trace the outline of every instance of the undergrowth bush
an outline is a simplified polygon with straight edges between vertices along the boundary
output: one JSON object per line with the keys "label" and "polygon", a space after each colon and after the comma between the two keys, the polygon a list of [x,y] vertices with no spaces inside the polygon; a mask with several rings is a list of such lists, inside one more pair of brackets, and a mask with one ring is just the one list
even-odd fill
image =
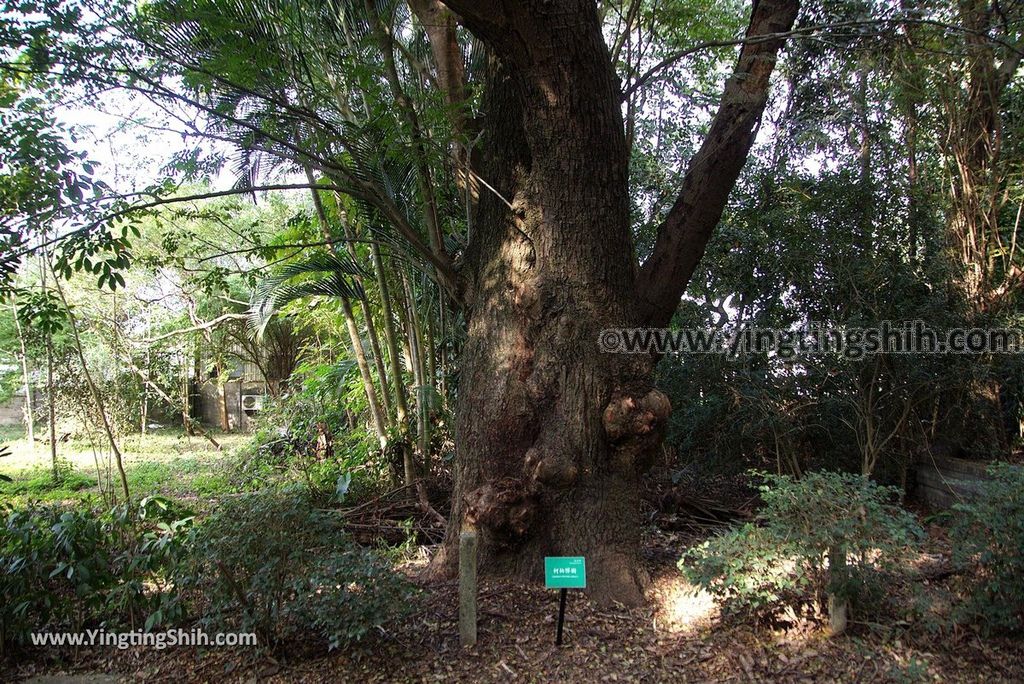
{"label": "undergrowth bush", "polygon": [[121,506],[105,511],[34,505],[19,510],[4,505],[0,541],[0,648],[24,644],[30,631],[53,630],[80,631],[91,625],[148,629],[177,617],[181,606],[165,581],[187,548],[192,519],[188,512],[162,497],[148,497],[134,507]]}
{"label": "undergrowth bush", "polygon": [[976,621],[987,629],[1013,631],[1024,630],[1024,466],[997,463],[990,466],[988,471],[992,479],[981,484],[981,494],[975,502],[957,504],[954,508],[956,513],[950,533],[955,560],[961,568],[979,567],[979,572],[967,574],[968,599],[960,609],[961,617]]}
{"label": "undergrowth bush", "polygon": [[350,482],[357,487],[366,487],[387,479],[386,466],[380,458],[375,458],[375,441],[362,427],[353,428],[347,423],[345,410],[339,403],[326,400],[311,390],[303,390],[275,401],[260,417],[260,424],[249,443],[238,452],[233,484],[244,490],[255,490],[284,481],[299,482],[307,489],[311,497],[321,505],[336,503],[347,491]]}
{"label": "undergrowth bush", "polygon": [[307,498],[295,489],[248,495],[223,502],[221,508],[198,528],[192,563],[180,569],[179,584],[194,591],[203,603],[204,621],[216,630],[255,632],[261,644],[274,646],[291,637],[317,635],[331,648],[360,639],[370,631],[407,610],[414,594],[412,585],[389,568],[378,556],[348,540],[334,513],[317,510],[310,505]]}
{"label": "undergrowth bush", "polygon": [[756,523],[733,529],[685,552],[678,565],[690,581],[716,596],[725,614],[752,613],[761,618],[769,617],[785,606],[799,608],[830,594],[842,600],[862,603],[881,594],[880,574],[894,569],[924,534],[912,516],[895,503],[898,489],[881,486],[859,475],[815,471],[800,479],[763,473],[764,484],[760,488],[764,504]]}

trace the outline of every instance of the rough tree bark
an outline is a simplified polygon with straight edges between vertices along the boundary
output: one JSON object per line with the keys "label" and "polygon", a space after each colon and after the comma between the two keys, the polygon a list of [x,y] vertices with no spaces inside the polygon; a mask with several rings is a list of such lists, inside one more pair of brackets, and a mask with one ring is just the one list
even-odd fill
{"label": "rough tree bark", "polygon": [[[765,103],[767,86],[782,39],[753,41],[744,46],[707,141],[693,160],[679,199],[659,233],[655,250],[645,267],[638,269],[629,222],[628,152],[620,106],[622,94],[592,0],[448,0],[447,5],[491,50],[480,175],[500,193],[482,192],[461,275],[468,330],[458,396],[456,486],[447,538],[433,568],[451,574],[458,557],[458,533],[466,521],[480,529],[480,571],[538,578],[544,555],[586,555],[590,593],[596,598],[634,604],[642,600],[643,572],[639,562],[639,478],[650,465],[672,408],[666,396],[653,387],[651,357],[602,354],[596,341],[602,328],[668,323],[745,160]],[[798,0],[760,0],[755,4],[748,36],[788,31],[795,17]]]}

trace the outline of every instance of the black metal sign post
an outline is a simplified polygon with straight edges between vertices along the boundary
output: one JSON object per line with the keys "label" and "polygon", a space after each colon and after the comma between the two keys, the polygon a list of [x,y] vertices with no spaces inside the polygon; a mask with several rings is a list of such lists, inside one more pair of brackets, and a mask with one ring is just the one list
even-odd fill
{"label": "black metal sign post", "polygon": [[560,590],[560,595],[559,610],[557,624],[556,645],[561,647],[563,639],[563,630],[564,618],[568,589],[564,588]]}

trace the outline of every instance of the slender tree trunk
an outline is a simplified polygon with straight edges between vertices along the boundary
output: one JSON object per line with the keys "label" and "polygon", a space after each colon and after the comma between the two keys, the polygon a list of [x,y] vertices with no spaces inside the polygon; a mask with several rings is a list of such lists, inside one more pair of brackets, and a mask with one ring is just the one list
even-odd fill
{"label": "slender tree trunk", "polygon": [[434,318],[431,311],[426,311],[425,336],[425,352],[424,356],[426,364],[426,375],[427,381],[431,386],[436,388],[438,379],[436,358],[437,357],[434,330]]}
{"label": "slender tree trunk", "polygon": [[[141,415],[140,434],[144,436],[148,433],[149,395],[149,387],[143,382],[141,389]],[[147,342],[145,353],[145,371],[148,376],[152,371],[152,344]],[[146,338],[149,339],[152,333],[151,319],[149,311],[147,308],[146,317]]]}
{"label": "slender tree trunk", "polygon": [[448,353],[447,349],[448,329],[448,323],[446,311],[446,298],[442,288],[438,287],[439,293],[438,320],[439,329],[438,337],[437,383],[439,392],[446,408],[448,407],[449,393],[447,374],[448,370]]}
{"label": "slender tree trunk", "polygon": [[404,272],[400,274],[403,289],[406,312],[407,337],[409,341],[410,357],[414,381],[416,387],[417,433],[419,443],[420,467],[429,471],[430,449],[430,435],[429,412],[427,408],[429,381],[426,376],[424,358],[424,348],[421,335],[420,319],[417,312],[415,296],[407,276]]}
{"label": "slender tree trunk", "polygon": [[[143,437],[148,433],[148,422],[149,400],[148,389],[143,385],[141,393],[142,393],[140,416],[140,433]],[[147,368],[149,365],[147,362]]]}
{"label": "slender tree trunk", "polygon": [[226,389],[227,379],[225,371],[222,364],[218,363],[217,368],[217,387],[218,403],[220,426],[224,433],[228,433],[231,429],[228,406]]}
{"label": "slender tree trunk", "polygon": [[377,373],[381,389],[380,394],[380,401],[383,414],[389,424],[393,411],[390,398],[391,392],[384,358],[379,340],[379,336],[373,321],[372,310],[368,297],[364,294],[360,298],[360,302],[363,313],[366,332],[373,358],[374,369]]}
{"label": "slender tree trunk", "polygon": [[[390,398],[390,387],[378,335],[372,314],[372,310],[361,275],[356,277],[360,285],[364,285],[360,300],[363,312],[366,331],[373,357],[374,366],[378,376],[381,388],[380,399],[383,412],[388,422],[393,414]],[[342,216],[341,222],[345,237],[348,251],[353,260],[358,260],[354,242],[357,236],[349,224],[346,216]]]}
{"label": "slender tree trunk", "polygon": [[[425,474],[429,474],[431,470],[431,451],[430,446],[431,430],[429,405],[432,387],[426,373],[425,352],[423,338],[421,334],[421,323],[417,312],[415,295],[406,274],[402,271],[401,276],[407,314],[406,318],[407,334],[412,354],[410,359],[413,371],[415,385],[418,389],[417,396],[417,418],[420,461],[412,470],[418,470]],[[443,525],[445,521],[430,504],[424,484],[421,480],[416,482],[416,493],[421,509]]]}
{"label": "slender tree trunk", "polygon": [[[181,373],[181,392],[182,400],[180,404],[181,413],[183,421],[183,427],[187,436],[193,436],[195,433],[191,418],[189,377],[189,373],[186,371]],[[182,368],[187,368],[183,358]]]}
{"label": "slender tree trunk", "polygon": [[341,301],[345,323],[366,394],[372,421],[381,447],[387,446],[387,434],[384,416],[379,402],[362,343],[356,324],[350,301],[346,297],[342,297]]}
{"label": "slender tree trunk", "polygon": [[[375,431],[382,449],[387,445],[386,415],[382,410],[370,371],[362,341],[359,333],[351,303],[347,297],[342,297],[341,301],[344,319],[364,388]],[[333,239],[331,234],[327,215],[318,191],[311,190],[313,201],[325,240]],[[310,184],[314,182],[312,171],[307,165],[305,172]]]}
{"label": "slender tree trunk", "polygon": [[873,198],[874,194],[872,170],[872,144],[869,113],[869,67],[866,57],[862,57],[857,76],[858,81],[856,103],[858,132],[860,137],[858,154],[859,168],[859,192],[862,203],[858,238],[861,258],[871,258],[874,253],[873,225],[874,221]]}
{"label": "slender tree trunk", "polygon": [[[47,404],[48,414],[48,426],[52,473],[55,481],[59,479],[56,433],[56,418],[54,384],[54,358],[52,338],[52,333],[48,328],[45,334],[47,380],[46,385]],[[49,266],[47,256],[44,249],[44,255],[41,264],[41,286],[44,292],[48,289],[47,284]]]}
{"label": "slender tree trunk", "polygon": [[[437,255],[446,255],[438,209],[437,194],[427,153],[427,145],[414,104],[404,91],[395,61],[395,54],[391,29],[381,22],[371,0],[364,0],[370,25],[381,48],[387,81],[396,105],[408,124],[415,160],[417,187],[424,209],[430,249]],[[432,387],[429,378],[433,377],[433,358],[428,361],[431,367],[429,375],[424,363],[427,354],[433,354],[432,345],[424,345],[421,333],[425,330],[417,319],[416,307],[406,278],[403,273],[403,285],[407,292],[411,327],[410,344],[415,350],[415,368],[418,372],[417,383],[420,389],[417,402],[421,463],[425,473],[430,471],[430,419],[428,407],[428,388]],[[439,69],[449,103],[453,104],[460,95],[461,70],[439,53],[434,45],[437,39],[448,41],[448,57],[454,40],[454,30],[446,33],[447,23],[451,19],[450,14],[441,7],[416,3],[412,8],[422,18],[429,15],[446,25],[435,27],[431,32],[430,38]],[[461,127],[464,118],[456,112],[456,129]],[[421,499],[425,499],[421,488]]]}
{"label": "slender tree trunk", "polygon": [[[1008,165],[1003,156],[1003,121],[1000,112],[1001,99],[1019,68],[1022,58],[1020,51],[991,40],[990,36],[1001,29],[1005,19],[995,5],[987,0],[959,0],[956,7],[960,24],[964,27],[964,79],[950,82],[943,99],[946,129],[940,141],[951,168],[950,209],[947,214],[947,240],[961,271],[955,283],[967,304],[971,325],[989,325],[1010,307],[1024,280],[1024,269],[1012,261],[1012,251],[1002,241],[1000,216],[1006,191]],[[1010,447],[1010,437],[1002,412],[1002,383],[990,358],[977,358],[987,376],[977,373],[962,389],[965,398],[963,428],[954,437],[961,445],[975,452],[1003,453]]]}
{"label": "slender tree trunk", "polygon": [[35,449],[34,412],[32,386],[29,370],[27,348],[23,331],[18,315],[16,305],[12,300],[12,313],[19,342],[20,358],[22,373],[23,385],[25,393],[24,416],[26,428],[26,434],[30,451]]}
{"label": "slender tree trunk", "polygon": [[405,485],[410,486],[417,477],[415,463],[409,438],[408,411],[408,403],[395,326],[391,295],[378,244],[374,240],[371,244],[371,256],[381,298],[382,314],[389,364],[395,388],[396,410],[396,421],[402,454]]}
{"label": "slender tree trunk", "polygon": [[385,75],[396,105],[401,112],[409,127],[417,174],[417,186],[424,208],[430,247],[434,253],[440,255],[444,253],[444,246],[439,219],[435,189],[427,154],[425,137],[420,125],[417,111],[411,100],[403,90],[394,57],[394,47],[390,29],[382,24],[372,0],[364,0],[370,25],[380,45],[383,58]]}
{"label": "slender tree trunk", "polygon": [[48,427],[52,470],[55,480],[59,478],[59,470],[57,466],[56,418],[54,388],[53,365],[54,364],[53,355],[52,334],[47,332],[46,337],[47,371],[47,395],[48,417]]}
{"label": "slender tree trunk", "polygon": [[71,332],[75,350],[81,365],[82,371],[94,403],[100,416],[103,430],[115,459],[125,503],[130,503],[130,493],[123,462],[123,458],[107,414],[104,400],[88,369],[83,350],[76,320],[74,315],[69,307],[59,280],[55,277],[55,283],[58,294],[64,307]]}
{"label": "slender tree trunk", "polygon": [[457,38],[457,28],[454,15],[438,0],[410,0],[409,4],[427,34],[436,68],[439,85],[444,95],[446,104],[452,108],[453,127],[456,135],[463,133],[465,128],[465,78],[463,56]]}
{"label": "slender tree trunk", "polygon": [[908,255],[912,264],[917,264],[919,255],[918,244],[922,220],[922,214],[919,195],[919,178],[917,148],[917,123],[918,115],[916,102],[912,101],[907,106],[905,117],[907,152],[908,213]]}

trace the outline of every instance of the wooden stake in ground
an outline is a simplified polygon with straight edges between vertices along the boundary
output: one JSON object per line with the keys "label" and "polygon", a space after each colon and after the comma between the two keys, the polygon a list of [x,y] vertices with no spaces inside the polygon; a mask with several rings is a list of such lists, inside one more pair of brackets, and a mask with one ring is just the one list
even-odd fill
{"label": "wooden stake in ground", "polygon": [[474,527],[466,526],[460,533],[459,556],[459,626],[460,644],[464,647],[476,645],[477,638],[477,532]]}
{"label": "wooden stake in ground", "polygon": [[[844,633],[847,627],[849,603],[845,596],[837,595],[834,591],[829,593],[828,598],[829,628],[830,636],[838,636]],[[846,556],[845,549],[838,547],[833,547],[829,552],[829,570],[833,589],[846,577]]]}

